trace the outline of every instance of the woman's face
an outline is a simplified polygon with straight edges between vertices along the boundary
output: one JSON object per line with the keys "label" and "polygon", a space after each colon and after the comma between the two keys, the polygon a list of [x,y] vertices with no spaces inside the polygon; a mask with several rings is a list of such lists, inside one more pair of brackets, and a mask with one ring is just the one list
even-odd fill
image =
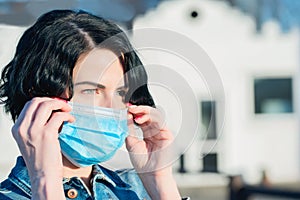
{"label": "woman's face", "polygon": [[95,106],[107,107],[112,108],[125,108],[124,97],[126,93],[127,89],[124,84],[124,75],[123,68],[118,58],[112,51],[105,49],[94,49],[88,53],[80,56],[77,62],[73,71],[73,75],[74,91],[71,101],[78,103],[90,105]]}

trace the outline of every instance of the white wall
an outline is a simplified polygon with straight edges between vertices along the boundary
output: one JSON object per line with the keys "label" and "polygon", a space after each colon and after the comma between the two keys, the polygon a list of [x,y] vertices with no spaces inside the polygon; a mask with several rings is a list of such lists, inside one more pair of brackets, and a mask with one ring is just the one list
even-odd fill
{"label": "white wall", "polygon": [[[12,136],[10,131],[12,123],[10,116],[3,111],[3,105],[0,105],[0,129],[1,127],[0,136],[0,180],[6,177],[11,167],[14,165],[16,157],[19,153],[17,146]],[[3,25],[0,24],[0,70],[2,71],[3,67],[10,61],[13,56],[19,38],[25,29],[24,27],[18,27]]]}
{"label": "white wall", "polygon": [[[281,34],[276,24],[269,23],[264,26],[263,33],[259,35],[255,34],[255,26],[253,20],[223,3],[210,1],[177,0],[164,2],[156,9],[135,21],[134,28],[153,27],[171,29],[192,39],[204,48],[215,64],[223,81],[226,97],[226,117],[223,130],[217,144],[213,150],[219,152],[220,156],[219,161],[220,171],[228,173],[243,173],[246,179],[251,182],[258,181],[262,169],[266,169],[271,180],[275,182],[298,181],[300,176],[299,143],[299,123],[297,114],[290,114],[255,116],[253,110],[253,77],[281,77],[292,76],[294,80],[294,87],[295,109],[298,114],[299,106],[296,101],[299,97],[299,93],[296,88],[299,82],[299,47],[298,34],[297,30],[285,35]],[[201,167],[198,157],[200,150],[199,143],[195,142],[187,154],[187,168],[192,172],[198,171]],[[192,19],[188,16],[191,10],[197,10],[201,16],[196,19]],[[207,98],[204,94],[200,94],[200,99]],[[172,65],[176,66],[179,64],[173,61]],[[166,62],[162,59],[157,62]]]}

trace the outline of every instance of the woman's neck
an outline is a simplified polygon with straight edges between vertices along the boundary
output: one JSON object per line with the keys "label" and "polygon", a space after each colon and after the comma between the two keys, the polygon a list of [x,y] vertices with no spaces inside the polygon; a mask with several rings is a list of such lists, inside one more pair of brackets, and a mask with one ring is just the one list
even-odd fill
{"label": "woman's neck", "polygon": [[92,173],[92,166],[86,167],[81,168],[73,165],[70,161],[63,156],[63,177],[66,178],[78,177],[82,179],[82,180],[85,184],[90,190],[91,192],[92,187],[90,183],[90,181]]}

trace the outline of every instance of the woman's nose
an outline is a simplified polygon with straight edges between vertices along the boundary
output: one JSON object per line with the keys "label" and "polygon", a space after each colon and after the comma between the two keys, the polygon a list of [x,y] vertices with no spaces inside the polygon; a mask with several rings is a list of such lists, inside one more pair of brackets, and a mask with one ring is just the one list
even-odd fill
{"label": "woman's nose", "polygon": [[97,100],[97,103],[95,102],[98,106],[103,107],[109,108],[122,109],[126,107],[125,103],[124,103],[122,98],[114,93],[115,92],[110,92],[112,93],[106,93],[102,98]]}
{"label": "woman's nose", "polygon": [[101,100],[103,101],[99,102],[99,106],[109,108],[113,108],[114,104],[113,106],[114,102],[113,104],[113,94],[108,94]]}

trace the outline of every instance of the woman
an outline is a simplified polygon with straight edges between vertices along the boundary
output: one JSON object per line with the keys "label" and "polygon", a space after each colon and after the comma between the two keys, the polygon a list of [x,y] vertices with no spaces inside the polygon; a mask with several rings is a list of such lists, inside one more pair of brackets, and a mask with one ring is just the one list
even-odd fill
{"label": "woman", "polygon": [[[173,140],[171,132],[162,124],[160,114],[156,109],[152,98],[147,87],[147,75],[141,62],[124,33],[113,23],[83,11],[56,10],[45,14],[38,19],[36,23],[25,32],[19,41],[14,58],[4,69],[2,73],[0,89],[0,96],[5,106],[5,110],[10,113],[15,123],[12,129],[13,136],[17,143],[22,156],[17,159],[17,163],[10,173],[9,178],[1,183],[0,199],[138,199],[181,199],[173,177],[171,167],[163,164],[163,156],[160,150],[168,146]],[[124,140],[135,170],[111,171],[96,164],[110,159],[118,148],[123,144]],[[141,140],[134,135],[134,123],[143,129],[144,139]],[[124,107],[128,106],[128,111],[124,117]]]}

